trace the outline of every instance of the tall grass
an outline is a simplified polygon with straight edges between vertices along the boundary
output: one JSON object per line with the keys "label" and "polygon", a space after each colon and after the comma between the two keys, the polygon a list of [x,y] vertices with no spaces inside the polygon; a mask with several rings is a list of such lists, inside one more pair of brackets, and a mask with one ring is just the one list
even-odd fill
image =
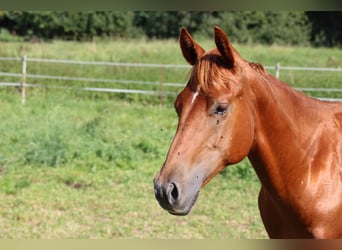
{"label": "tall grass", "polygon": [[[2,148],[10,148],[7,154],[3,154],[0,162],[8,166],[12,164],[20,165],[24,164],[55,167],[69,163],[75,163],[86,160],[95,159],[97,163],[104,165],[118,165],[129,168],[135,167],[135,163],[144,159],[138,158],[143,154],[160,157],[161,151],[151,141],[156,138],[152,135],[146,137],[144,131],[154,127],[145,127],[145,120],[158,115],[148,113],[148,106],[135,104],[134,108],[128,103],[124,101],[119,103],[108,100],[89,100],[85,101],[63,93],[50,93],[35,93],[31,96],[28,105],[21,107],[12,95],[9,105],[7,93],[1,93],[7,100],[1,99],[2,110],[1,114]],[[131,126],[140,128],[143,130],[132,132]],[[173,118],[172,125],[177,121]],[[138,117],[144,112],[145,116]],[[157,133],[163,134],[158,129]]]}

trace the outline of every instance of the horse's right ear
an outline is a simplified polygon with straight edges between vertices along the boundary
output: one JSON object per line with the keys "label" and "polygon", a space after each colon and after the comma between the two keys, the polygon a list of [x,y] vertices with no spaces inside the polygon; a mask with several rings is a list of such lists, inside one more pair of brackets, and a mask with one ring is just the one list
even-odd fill
{"label": "horse's right ear", "polygon": [[215,37],[215,41],[217,48],[221,54],[225,61],[229,67],[233,67],[234,66],[235,58],[236,55],[235,54],[234,49],[231,44],[226,34],[222,29],[217,26],[214,27]]}
{"label": "horse's right ear", "polygon": [[184,57],[192,66],[196,63],[198,59],[205,51],[191,36],[187,29],[183,27],[181,30],[180,37],[180,46]]}

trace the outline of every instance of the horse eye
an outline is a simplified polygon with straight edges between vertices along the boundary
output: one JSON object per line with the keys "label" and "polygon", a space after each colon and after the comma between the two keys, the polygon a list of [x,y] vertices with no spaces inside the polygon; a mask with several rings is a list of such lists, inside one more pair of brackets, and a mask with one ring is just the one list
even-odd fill
{"label": "horse eye", "polygon": [[217,115],[223,115],[227,112],[229,105],[227,104],[219,104],[215,107],[214,112],[214,114]]}

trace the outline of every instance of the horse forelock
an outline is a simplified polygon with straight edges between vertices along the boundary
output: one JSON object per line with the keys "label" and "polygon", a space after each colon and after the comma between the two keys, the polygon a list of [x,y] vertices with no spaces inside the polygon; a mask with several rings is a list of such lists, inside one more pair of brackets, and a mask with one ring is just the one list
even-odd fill
{"label": "horse forelock", "polygon": [[233,78],[236,68],[231,69],[226,67],[223,58],[218,54],[209,53],[205,55],[199,59],[199,61],[195,64],[190,73],[190,79],[189,84],[191,90],[196,91],[200,90],[201,94],[206,95],[211,95],[218,92],[222,92],[229,91],[227,83]]}
{"label": "horse forelock", "polygon": [[233,68],[227,67],[225,62],[221,55],[215,50],[212,51],[202,56],[194,66],[190,72],[190,78],[189,85],[191,90],[195,92],[199,90],[204,95],[212,95],[216,93],[224,93],[229,91],[228,82],[231,81],[236,81],[237,76],[243,74],[243,72],[249,69],[260,74],[265,75],[266,71],[262,65],[258,63],[245,61],[235,64]]}

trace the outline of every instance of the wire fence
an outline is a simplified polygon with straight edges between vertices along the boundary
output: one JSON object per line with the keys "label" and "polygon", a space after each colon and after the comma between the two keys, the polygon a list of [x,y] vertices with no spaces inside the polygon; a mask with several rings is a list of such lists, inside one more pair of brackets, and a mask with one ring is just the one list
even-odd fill
{"label": "wire fence", "polygon": [[[183,88],[186,84],[177,82],[167,82],[165,79],[165,71],[168,69],[190,69],[190,65],[164,64],[156,64],[116,62],[84,61],[72,60],[61,60],[53,59],[33,58],[24,56],[22,57],[0,57],[0,61],[8,61],[21,62],[21,72],[0,71],[0,86],[15,87],[19,87],[21,91],[21,102],[25,104],[26,98],[26,88],[38,88],[42,87],[47,88],[75,89],[75,87],[55,84],[37,83],[28,83],[27,78],[33,81],[36,79],[47,81],[53,80],[56,81],[69,81],[87,83],[116,84],[122,84],[138,86],[155,86],[155,89],[137,88],[130,88],[83,86],[77,89],[85,91],[118,93],[133,94],[154,95],[159,96],[161,100],[164,96],[177,94],[180,88]],[[60,75],[40,74],[36,73],[32,74],[27,73],[28,63],[60,64],[82,66],[82,65],[98,67],[106,67],[145,68],[153,68],[159,70],[159,76],[157,80],[118,79],[112,78],[83,77],[72,75]],[[342,69],[338,68],[301,67],[287,66],[282,66],[278,63],[274,66],[265,66],[266,69],[274,71],[275,76],[279,78],[281,71],[307,71],[341,73]],[[332,93],[342,93],[342,88],[330,87],[303,87],[295,86],[294,88],[300,91],[307,92]],[[342,98],[323,97],[317,98],[330,101],[342,101]],[[7,78],[14,78],[18,81],[8,81]]]}

